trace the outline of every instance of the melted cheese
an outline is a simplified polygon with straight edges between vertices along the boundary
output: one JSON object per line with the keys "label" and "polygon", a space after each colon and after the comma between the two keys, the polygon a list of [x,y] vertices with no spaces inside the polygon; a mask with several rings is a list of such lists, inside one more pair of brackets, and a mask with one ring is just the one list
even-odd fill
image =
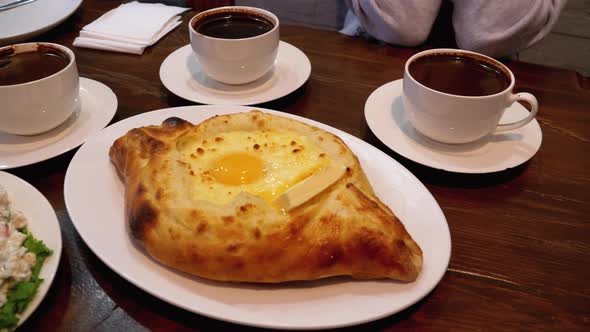
{"label": "melted cheese", "polygon": [[193,199],[209,201],[213,203],[224,204],[232,200],[243,191],[260,197],[271,203],[289,188],[314,174],[331,162],[321,150],[306,137],[293,132],[272,130],[263,131],[234,131],[225,133],[199,141],[184,140],[179,146],[182,150],[183,161],[189,164],[188,172],[192,172],[190,178],[192,185],[191,195]]}

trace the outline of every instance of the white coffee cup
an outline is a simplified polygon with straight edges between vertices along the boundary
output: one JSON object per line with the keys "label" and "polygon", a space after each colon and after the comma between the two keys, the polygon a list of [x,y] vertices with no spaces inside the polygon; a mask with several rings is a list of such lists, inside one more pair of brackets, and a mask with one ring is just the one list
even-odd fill
{"label": "white coffee cup", "polygon": [[[68,64],[63,69],[49,76],[23,83],[8,85],[0,85],[0,131],[12,134],[23,135],[32,135],[42,133],[57,127],[72,115],[79,102],[79,77],[74,53],[68,48],[61,45],[50,43],[38,43],[37,42],[12,45],[0,48],[0,54],[16,54],[26,52],[36,52],[42,49],[54,50],[66,56],[69,60]],[[1,56],[0,61],[10,59]]]}
{"label": "white coffee cup", "polygon": [[[227,6],[204,11],[194,16],[189,22],[189,34],[192,48],[204,72],[210,77],[222,83],[236,85],[248,83],[259,79],[272,68],[277,54],[279,41],[279,20],[275,15],[268,11],[259,8],[243,6]],[[270,31],[253,37],[237,39],[216,38],[204,35],[198,32],[195,26],[204,21],[205,17],[222,12],[244,12],[262,16],[274,24]]]}
{"label": "white coffee cup", "polygon": [[[402,100],[404,108],[410,122],[417,131],[434,140],[445,143],[453,144],[473,142],[494,132],[512,130],[524,126],[534,118],[538,110],[538,103],[535,97],[528,93],[512,93],[515,81],[514,75],[506,66],[494,59],[478,53],[455,49],[432,49],[415,54],[406,62],[403,80],[403,89]],[[499,70],[509,78],[509,86],[500,92],[494,94],[481,96],[465,96],[446,93],[435,90],[420,83],[410,74],[410,65],[419,58],[435,54],[449,54],[470,57],[483,61]],[[531,112],[527,117],[511,123],[498,124],[505,110],[516,101],[525,101],[531,106]]]}

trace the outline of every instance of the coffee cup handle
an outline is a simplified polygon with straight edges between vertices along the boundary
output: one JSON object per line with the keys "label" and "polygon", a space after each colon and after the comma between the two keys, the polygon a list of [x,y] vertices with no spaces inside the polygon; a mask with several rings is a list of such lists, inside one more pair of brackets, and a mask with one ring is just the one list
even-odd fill
{"label": "coffee cup handle", "polygon": [[522,127],[530,122],[536,115],[538,111],[538,103],[536,98],[532,94],[523,92],[523,93],[512,94],[510,98],[510,105],[518,101],[525,101],[531,106],[531,110],[528,116],[523,119],[511,123],[503,124],[499,124],[496,129],[498,131],[504,131],[511,130]]}

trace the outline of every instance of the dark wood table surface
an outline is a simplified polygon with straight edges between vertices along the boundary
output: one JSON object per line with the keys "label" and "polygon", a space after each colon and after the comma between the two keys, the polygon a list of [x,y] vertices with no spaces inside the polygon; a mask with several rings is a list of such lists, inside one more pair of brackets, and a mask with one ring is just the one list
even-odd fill
{"label": "dark wood table surface", "polygon": [[[380,320],[347,329],[364,331],[405,329],[428,330],[548,330],[552,331],[583,330],[590,327],[590,131],[590,81],[570,71],[516,62],[507,63],[517,77],[516,91],[527,91],[536,95],[541,105],[537,118],[543,131],[543,141],[540,151],[528,163],[503,172],[481,175],[463,175],[434,170],[403,158],[385,147],[370,131],[363,117],[364,104],[370,93],[383,84],[402,77],[404,61],[419,50],[392,47],[330,32],[283,25],[280,38],[303,50],[312,62],[312,75],[304,86],[288,96],[261,106],[307,117],[341,129],[374,145],[403,164],[426,185],[440,205],[448,221],[452,238],[452,254],[449,268],[439,285],[421,301],[402,312]],[[111,270],[91,252],[75,230],[64,203],[63,189],[64,175],[75,150],[44,162],[7,171],[31,183],[47,197],[57,212],[62,231],[64,248],[58,273],[44,301],[24,326],[23,330],[61,330],[65,331],[112,330],[214,331],[221,330],[256,330],[211,319],[176,308],[144,292]],[[119,108],[113,122],[151,110],[193,104],[172,94],[160,82],[158,72],[161,63],[170,53],[189,42],[186,23],[194,12],[184,14],[184,23],[140,56],[75,48],[80,75],[106,83],[118,97]],[[57,42],[70,47],[82,27],[117,5],[119,1],[86,0],[76,13],[62,24],[34,40]]]}

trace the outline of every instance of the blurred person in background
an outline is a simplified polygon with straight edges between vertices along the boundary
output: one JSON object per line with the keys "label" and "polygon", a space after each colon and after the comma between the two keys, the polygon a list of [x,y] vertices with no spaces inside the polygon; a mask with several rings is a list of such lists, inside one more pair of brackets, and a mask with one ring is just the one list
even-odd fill
{"label": "blurred person in background", "polygon": [[414,47],[428,42],[437,46],[454,46],[496,57],[510,56],[533,45],[547,35],[555,24],[567,0],[394,0],[345,0],[349,9],[341,32],[350,35],[368,35],[384,42],[403,46]]}

